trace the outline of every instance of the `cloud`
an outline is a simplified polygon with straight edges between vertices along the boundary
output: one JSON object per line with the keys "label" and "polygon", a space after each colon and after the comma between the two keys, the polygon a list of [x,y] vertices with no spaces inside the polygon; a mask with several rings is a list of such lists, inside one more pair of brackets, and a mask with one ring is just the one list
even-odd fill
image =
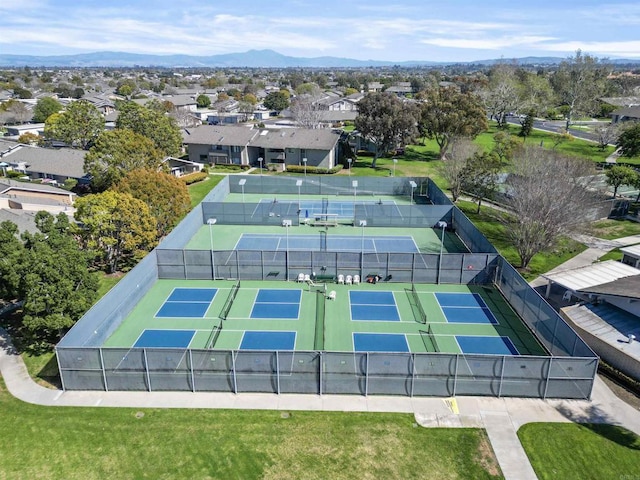
{"label": "cloud", "polygon": [[537,46],[539,49],[548,51],[561,52],[574,52],[580,49],[585,53],[620,57],[625,57],[640,58],[640,40],[633,40],[629,41],[594,42],[586,41],[570,41],[558,43]]}
{"label": "cloud", "polygon": [[539,48],[539,43],[546,41],[553,40],[553,37],[527,36],[504,36],[506,37],[494,38],[460,39],[442,38],[424,39],[419,42],[424,44],[450,48],[481,50],[500,50],[511,47],[520,47]]}

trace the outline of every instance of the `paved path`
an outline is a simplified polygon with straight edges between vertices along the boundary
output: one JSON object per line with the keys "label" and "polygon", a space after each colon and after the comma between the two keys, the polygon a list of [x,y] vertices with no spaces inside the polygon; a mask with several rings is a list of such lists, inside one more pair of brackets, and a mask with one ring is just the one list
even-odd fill
{"label": "paved path", "polygon": [[[285,394],[281,395],[248,393],[235,395],[226,393],[159,392],[155,393],[141,392],[60,391],[39,386],[29,377],[22,358],[16,353],[6,332],[0,328],[0,372],[10,393],[19,399],[29,403],[51,406],[91,406],[145,408],[221,408],[291,410],[389,412],[413,413],[418,424],[425,427],[440,427],[451,428],[464,427],[485,428],[505,478],[509,480],[534,480],[536,476],[517,437],[517,430],[524,424],[532,422],[586,422],[618,424],[640,435],[640,412],[617,398],[601,379],[596,378],[591,401],[551,400],[481,397],[439,398],[418,398],[373,396],[307,395]],[[612,248],[640,243],[640,235],[610,241],[584,237],[580,239],[590,246],[587,250],[553,270],[566,270],[591,263]],[[535,279],[532,285],[541,279]]]}

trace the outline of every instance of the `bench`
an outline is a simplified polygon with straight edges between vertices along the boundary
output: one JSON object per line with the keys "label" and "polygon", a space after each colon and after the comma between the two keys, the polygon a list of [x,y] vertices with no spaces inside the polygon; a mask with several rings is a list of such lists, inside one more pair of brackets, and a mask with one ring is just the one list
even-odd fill
{"label": "bench", "polygon": [[314,281],[323,282],[334,282],[335,280],[335,276],[333,275],[316,275],[316,278],[315,276]]}

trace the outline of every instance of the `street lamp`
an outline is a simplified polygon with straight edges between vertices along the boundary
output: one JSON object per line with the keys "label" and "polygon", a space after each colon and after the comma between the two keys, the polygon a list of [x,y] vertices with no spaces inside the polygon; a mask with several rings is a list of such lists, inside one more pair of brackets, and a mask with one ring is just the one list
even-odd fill
{"label": "street lamp", "polygon": [[350,175],[351,177],[351,170],[352,160],[353,162],[352,158],[348,158],[347,160],[348,166],[349,177]]}
{"label": "street lamp", "polygon": [[212,277],[215,281],[215,269],[214,250],[213,243],[212,226],[216,224],[217,220],[216,218],[211,218],[207,219],[207,221],[208,226],[209,224],[210,242],[211,255],[212,265]]}
{"label": "street lamp", "polygon": [[292,220],[288,219],[284,219],[281,224],[285,227],[286,233],[286,239],[285,260],[286,276],[287,282],[289,279],[289,261],[288,257],[289,245],[289,235],[288,233],[289,227],[293,226],[292,225]]}
{"label": "street lamp", "polygon": [[413,202],[413,196],[414,190],[417,186],[416,182],[415,181],[411,181],[409,182],[411,189],[411,199],[410,203],[412,206]]}
{"label": "street lamp", "polygon": [[437,222],[437,227],[442,229],[441,241],[440,250],[439,262],[438,271],[438,283],[440,283],[441,269],[443,252],[444,240],[444,236],[445,230],[447,226],[447,222],[441,220]]}
{"label": "street lamp", "polygon": [[298,180],[296,181],[296,185],[298,188],[298,208],[301,209],[301,205],[300,207],[301,202],[300,198],[301,192],[301,186],[303,182],[302,180]]}
{"label": "street lamp", "polygon": [[395,178],[395,171],[396,165],[398,161],[396,158],[394,158],[392,159],[393,163],[393,175]]}
{"label": "street lamp", "polygon": [[243,204],[245,203],[244,186],[246,182],[246,179],[240,179],[239,182],[240,187],[241,185],[242,191],[242,200]]}
{"label": "street lamp", "polygon": [[262,177],[262,173],[263,163],[264,160],[261,156],[260,158],[259,156],[258,161],[260,165],[260,174]]}
{"label": "street lamp", "polygon": [[306,178],[307,174],[307,169],[306,171],[307,163],[307,158],[303,158],[302,161],[304,165],[304,175]]}

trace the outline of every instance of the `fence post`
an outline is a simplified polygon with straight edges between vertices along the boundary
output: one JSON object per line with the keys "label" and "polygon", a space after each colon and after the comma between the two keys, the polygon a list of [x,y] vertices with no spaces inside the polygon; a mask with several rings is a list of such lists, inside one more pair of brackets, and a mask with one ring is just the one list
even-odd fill
{"label": "fence post", "polygon": [[277,393],[279,396],[280,392],[280,372],[279,357],[279,353],[276,349],[275,353],[276,355],[276,377]]}
{"label": "fence post", "polygon": [[500,382],[498,392],[498,396],[500,399],[502,392],[502,388],[504,377],[504,372],[506,360],[506,356],[502,356],[502,361],[500,378]]}
{"label": "fence post", "polygon": [[366,352],[365,355],[366,362],[365,365],[365,396],[368,396],[368,392],[369,372],[369,352]]}
{"label": "fence post", "polygon": [[452,396],[456,396],[457,380],[458,369],[459,359],[459,354],[456,354],[455,369],[454,374],[454,378],[453,391]]}
{"label": "fence post", "polygon": [[323,392],[323,387],[322,389],[323,383],[323,378],[322,371],[323,373],[324,352],[320,350],[319,355],[319,395],[322,396]]}
{"label": "fence post", "polygon": [[189,369],[191,378],[192,386],[192,392],[196,391],[195,381],[193,369],[192,350],[190,349],[188,350],[189,356],[188,355],[189,363]]}
{"label": "fence post", "polygon": [[411,355],[411,382],[410,393],[410,397],[414,397],[414,392],[415,372],[415,353],[414,353],[412,354]]}
{"label": "fence post", "polygon": [[542,399],[546,399],[547,395],[548,385],[549,385],[551,366],[553,361],[553,357],[552,355],[549,359],[547,371],[545,377],[545,385]]}
{"label": "fence post", "polygon": [[233,389],[234,389],[233,393],[236,394],[238,393],[236,370],[235,357],[236,353],[237,352],[232,350],[231,352],[232,356],[232,365],[233,385]]}
{"label": "fence post", "polygon": [[106,373],[105,364],[104,366],[103,352],[101,347],[98,348],[100,360],[102,373],[104,383],[105,387],[105,391],[109,392],[108,387]]}
{"label": "fence post", "polygon": [[143,355],[145,371],[148,384],[148,391],[151,392],[152,390],[150,376],[148,363],[147,354],[147,350],[145,347],[143,350]]}

